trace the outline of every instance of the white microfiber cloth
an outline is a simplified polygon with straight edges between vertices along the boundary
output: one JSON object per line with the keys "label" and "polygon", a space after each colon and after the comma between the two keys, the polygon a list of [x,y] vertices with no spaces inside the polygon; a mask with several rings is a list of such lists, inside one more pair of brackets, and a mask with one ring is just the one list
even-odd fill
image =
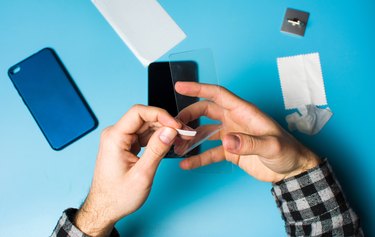
{"label": "white microfiber cloth", "polygon": [[292,131],[297,130],[308,135],[314,135],[318,133],[324,126],[328,121],[331,118],[332,114],[331,110],[328,108],[321,109],[314,105],[308,105],[302,108],[298,108],[298,112],[295,112],[286,116],[286,122],[287,120],[289,130]]}
{"label": "white microfiber cloth", "polygon": [[298,109],[298,112],[293,113],[286,116],[286,120],[290,131],[296,130],[309,135],[315,135],[321,130],[331,117],[333,113],[329,108],[325,108],[325,109],[317,107],[327,105],[327,101],[323,79],[319,54],[316,53],[287,57],[277,58],[277,62],[285,108],[287,109]]}
{"label": "white microfiber cloth", "polygon": [[319,55],[319,53],[314,53],[310,54],[300,55],[288,57],[277,58],[277,63],[278,67],[285,107],[287,109],[293,109],[302,107],[305,105],[313,104],[318,106],[327,105],[327,102],[322,73]]}

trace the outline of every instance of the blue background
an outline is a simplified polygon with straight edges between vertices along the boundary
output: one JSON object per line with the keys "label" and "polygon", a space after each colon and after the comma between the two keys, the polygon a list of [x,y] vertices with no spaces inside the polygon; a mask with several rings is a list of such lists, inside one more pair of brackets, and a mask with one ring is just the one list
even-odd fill
{"label": "blue background", "polygon": [[[0,5],[0,73],[0,236],[46,236],[51,233],[61,213],[66,207],[78,207],[88,192],[92,176],[101,129],[115,122],[135,103],[147,104],[147,70],[137,60],[95,8],[90,1],[66,0],[17,0],[7,1],[1,0]],[[297,137],[319,154],[328,158],[341,182],[352,205],[361,217],[365,233],[369,236],[375,236],[373,221],[375,216],[375,182],[373,176],[375,143],[372,135],[375,131],[373,107],[375,35],[374,30],[374,2],[370,0],[351,1],[334,0],[328,1],[284,0],[202,1],[196,0],[184,1],[160,0],[161,4],[187,34],[188,38],[170,52],[175,52],[208,47],[214,51],[218,75],[221,84],[247,100],[256,104],[286,127],[284,119],[287,113],[284,109],[276,63],[277,57],[316,52],[320,53],[328,102],[335,115],[318,135],[311,137],[295,133]],[[217,174],[181,171],[178,167],[178,160],[163,160],[155,180],[153,190],[146,204],[136,213],[120,221],[117,226],[123,236],[139,237],[144,236],[285,236],[282,219],[270,191],[272,185],[257,181],[235,167],[231,173]],[[7,68],[46,46],[52,47],[56,50],[99,119],[100,128],[60,152],[52,151],[7,76]],[[281,22],[287,6],[311,13],[305,37],[293,37],[280,32]]]}

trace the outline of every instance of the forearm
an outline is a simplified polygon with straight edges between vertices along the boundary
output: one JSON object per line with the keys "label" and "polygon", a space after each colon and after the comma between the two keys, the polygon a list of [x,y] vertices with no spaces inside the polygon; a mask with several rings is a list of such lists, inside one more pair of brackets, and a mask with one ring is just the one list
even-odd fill
{"label": "forearm", "polygon": [[[107,212],[109,208],[104,206],[101,202],[95,204],[91,198],[91,191],[83,204],[78,211],[74,219],[74,223],[77,228],[86,234],[92,237],[105,237],[109,236],[114,226],[115,223],[116,222],[107,217],[109,216]],[[105,199],[103,196],[102,200]]]}
{"label": "forearm", "polygon": [[282,213],[282,217],[285,222],[286,231],[289,236],[318,236],[325,234],[339,236],[363,236],[358,217],[355,212],[351,209],[344,196],[341,188],[326,160],[318,166],[296,176],[288,178],[273,185],[272,192],[275,198],[277,205]]}
{"label": "forearm", "polygon": [[[85,233],[83,233],[79,228],[78,229],[74,223],[76,216],[78,210],[76,209],[71,208],[66,210],[65,210],[63,214],[59,220],[51,236],[52,237],[88,237],[90,236]],[[114,227],[112,231],[108,236],[113,237],[118,237],[120,236],[116,229]]]}

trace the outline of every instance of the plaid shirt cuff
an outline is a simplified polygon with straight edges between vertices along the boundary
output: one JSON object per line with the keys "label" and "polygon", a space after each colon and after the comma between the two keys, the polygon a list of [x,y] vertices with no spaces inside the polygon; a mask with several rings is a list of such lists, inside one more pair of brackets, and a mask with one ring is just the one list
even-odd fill
{"label": "plaid shirt cuff", "polygon": [[[89,236],[80,231],[77,227],[73,225],[73,221],[76,214],[76,212],[79,210],[72,208],[65,210],[59,220],[51,236],[52,237],[89,237]],[[111,237],[120,237],[120,236],[116,229],[114,228],[110,236]]]}
{"label": "plaid shirt cuff", "polygon": [[324,235],[333,236],[363,236],[358,217],[355,213],[349,206],[327,160],[324,160],[320,165],[296,176],[286,179],[274,184],[271,191],[282,214],[282,217],[286,224],[286,231],[289,236],[319,236]]}

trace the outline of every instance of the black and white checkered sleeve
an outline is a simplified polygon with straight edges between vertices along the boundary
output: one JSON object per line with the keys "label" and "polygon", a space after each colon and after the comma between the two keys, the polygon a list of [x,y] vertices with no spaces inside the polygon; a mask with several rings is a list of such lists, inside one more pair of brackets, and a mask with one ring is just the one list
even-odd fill
{"label": "black and white checkered sleeve", "polygon": [[[65,210],[59,220],[51,236],[52,237],[89,237],[78,229],[77,227],[73,225],[73,220],[77,211],[77,209],[71,208],[66,210]],[[118,237],[120,236],[116,229],[114,228],[110,236],[111,237]]]}
{"label": "black and white checkered sleeve", "polygon": [[345,198],[339,183],[336,179],[328,162],[325,159],[319,166],[298,175],[273,184],[272,193],[274,196],[278,207],[281,211],[288,236],[363,236],[363,234],[358,217],[354,211],[350,208]]}

